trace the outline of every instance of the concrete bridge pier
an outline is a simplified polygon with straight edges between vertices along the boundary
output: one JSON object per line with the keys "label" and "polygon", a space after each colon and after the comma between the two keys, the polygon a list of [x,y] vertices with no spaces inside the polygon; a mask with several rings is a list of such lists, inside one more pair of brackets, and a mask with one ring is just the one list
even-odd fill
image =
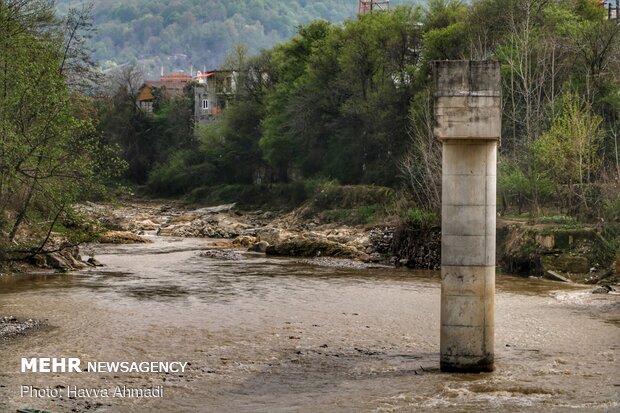
{"label": "concrete bridge pier", "polygon": [[499,63],[484,61],[439,61],[434,63],[436,136],[442,143],[442,263],[440,365],[442,371],[485,372],[494,370],[494,315],[495,269],[496,191],[497,148],[501,132],[501,88]]}

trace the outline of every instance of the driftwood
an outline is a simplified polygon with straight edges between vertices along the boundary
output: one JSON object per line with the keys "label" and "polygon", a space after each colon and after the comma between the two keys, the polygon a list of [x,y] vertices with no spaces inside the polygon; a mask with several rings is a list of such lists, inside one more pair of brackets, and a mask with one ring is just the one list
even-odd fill
{"label": "driftwood", "polygon": [[573,281],[567,278],[552,270],[548,270],[546,273],[547,277],[552,279],[555,280],[569,283],[573,283]]}

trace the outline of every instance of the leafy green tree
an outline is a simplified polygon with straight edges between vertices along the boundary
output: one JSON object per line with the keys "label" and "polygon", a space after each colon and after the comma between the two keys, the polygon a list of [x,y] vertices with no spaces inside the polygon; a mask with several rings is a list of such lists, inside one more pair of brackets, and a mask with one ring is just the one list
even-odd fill
{"label": "leafy green tree", "polygon": [[[548,176],[558,185],[568,185],[568,210],[573,211],[573,201],[575,194],[574,184],[579,183],[582,188],[584,183],[590,183],[601,163],[599,155],[603,136],[600,129],[602,118],[592,113],[590,106],[574,93],[566,92],[560,100],[560,111],[553,121],[550,129],[537,140],[534,149],[537,157],[547,172]],[[587,198],[582,197],[584,204]]]}
{"label": "leafy green tree", "polygon": [[154,113],[152,130],[149,133],[151,141],[151,146],[154,152],[154,162],[164,162],[175,152],[179,150],[186,150],[196,148],[197,144],[194,134],[194,113],[193,90],[191,85],[186,88],[184,95],[176,96],[171,99],[160,99]]}
{"label": "leafy green tree", "polygon": [[428,31],[444,28],[461,21],[466,15],[468,11],[467,4],[461,0],[429,0],[426,6],[426,10],[424,18],[425,24]]}
{"label": "leafy green tree", "polygon": [[0,159],[0,217],[3,233],[9,241],[17,241],[24,223],[30,222],[35,229],[50,228],[39,249],[43,247],[54,224],[70,210],[72,204],[85,194],[93,194],[103,189],[100,175],[106,175],[107,166],[101,162],[114,161],[104,159],[103,153],[109,153],[95,132],[91,121],[86,114],[90,111],[85,100],[77,98],[70,90],[69,73],[80,65],[80,55],[67,52],[79,47],[79,33],[82,23],[75,23],[71,36],[65,37],[61,22],[53,16],[53,3],[36,0],[22,1],[4,0],[0,2],[0,68],[0,81],[2,97],[0,101],[0,145],[2,153]]}
{"label": "leafy green tree", "polygon": [[467,25],[465,22],[468,10],[466,4],[459,0],[430,0],[427,5],[424,20],[424,59],[427,64],[426,70],[430,70],[430,62],[434,60],[451,60],[467,58],[468,53],[468,46]]}
{"label": "leafy green tree", "polygon": [[318,22],[301,29],[298,37],[276,49],[275,59],[278,69],[278,80],[272,92],[267,97],[267,112],[263,123],[264,133],[261,139],[261,148],[268,162],[277,172],[278,180],[286,181],[290,176],[303,177],[323,176],[337,179],[344,183],[361,183],[394,184],[400,148],[406,140],[407,111],[414,88],[421,38],[417,23],[421,15],[418,9],[397,8],[392,14],[378,13],[347,22],[342,29]]}
{"label": "leafy green tree", "polygon": [[203,138],[202,148],[205,153],[210,164],[216,168],[217,174],[211,177],[211,181],[203,184],[230,183],[253,184],[260,176],[263,164],[259,147],[259,141],[261,134],[261,119],[264,113],[262,106],[251,100],[244,100],[237,103],[233,111],[227,111],[222,121],[207,130]]}
{"label": "leafy green tree", "polygon": [[260,140],[260,147],[266,160],[276,173],[278,180],[286,182],[289,178],[291,166],[300,155],[301,143],[298,136],[295,132],[294,119],[296,119],[289,108],[299,89],[304,75],[308,68],[308,61],[313,52],[317,51],[331,29],[330,25],[323,21],[317,21],[306,27],[300,28],[299,35],[289,42],[278,47],[274,50],[273,57],[276,67],[278,82],[268,96],[266,100],[266,115],[262,122],[263,134]]}

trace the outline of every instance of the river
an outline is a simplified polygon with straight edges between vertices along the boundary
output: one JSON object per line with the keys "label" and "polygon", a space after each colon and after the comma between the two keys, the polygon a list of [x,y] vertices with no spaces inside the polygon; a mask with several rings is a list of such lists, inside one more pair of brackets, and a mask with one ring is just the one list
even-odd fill
{"label": "river", "polygon": [[[439,273],[394,269],[335,268],[250,253],[232,260],[201,257],[198,252],[208,246],[210,240],[155,237],[153,244],[88,246],[105,267],[66,274],[40,274],[0,277],[0,314],[49,319],[49,325],[28,335],[0,343],[0,410],[10,412],[25,407],[63,411],[132,412],[261,412],[402,411],[439,412],[534,411],[565,412],[620,411],[620,297],[590,294],[588,289],[554,282],[499,275],[497,279],[496,312],[496,372],[485,374],[448,374],[439,372]],[[20,357],[78,357],[83,361],[189,361],[185,373],[20,373]],[[71,399],[61,393],[74,385],[83,388],[113,388],[124,385],[135,388],[164,386],[162,398],[79,397]],[[60,389],[60,397],[20,397],[21,385]]]}

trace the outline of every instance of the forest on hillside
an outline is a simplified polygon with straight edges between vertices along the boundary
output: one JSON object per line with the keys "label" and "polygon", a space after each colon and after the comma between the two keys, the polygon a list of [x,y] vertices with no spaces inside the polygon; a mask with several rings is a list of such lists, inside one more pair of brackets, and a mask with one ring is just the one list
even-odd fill
{"label": "forest on hillside", "polygon": [[[316,19],[338,22],[355,15],[357,8],[357,0],[322,0],[318,1],[304,0],[279,1],[275,0],[211,0],[207,1],[185,0],[100,0],[92,3],[92,13],[96,29],[90,44],[94,60],[105,69],[127,63],[139,63],[152,74],[158,74],[161,65],[168,72],[181,69],[188,71],[191,65],[201,70],[205,66],[212,69],[222,64],[227,53],[237,43],[246,44],[253,53],[287,39],[294,35],[298,26]],[[58,0],[58,12],[64,15],[69,7],[78,7],[85,2],[74,0]]]}

